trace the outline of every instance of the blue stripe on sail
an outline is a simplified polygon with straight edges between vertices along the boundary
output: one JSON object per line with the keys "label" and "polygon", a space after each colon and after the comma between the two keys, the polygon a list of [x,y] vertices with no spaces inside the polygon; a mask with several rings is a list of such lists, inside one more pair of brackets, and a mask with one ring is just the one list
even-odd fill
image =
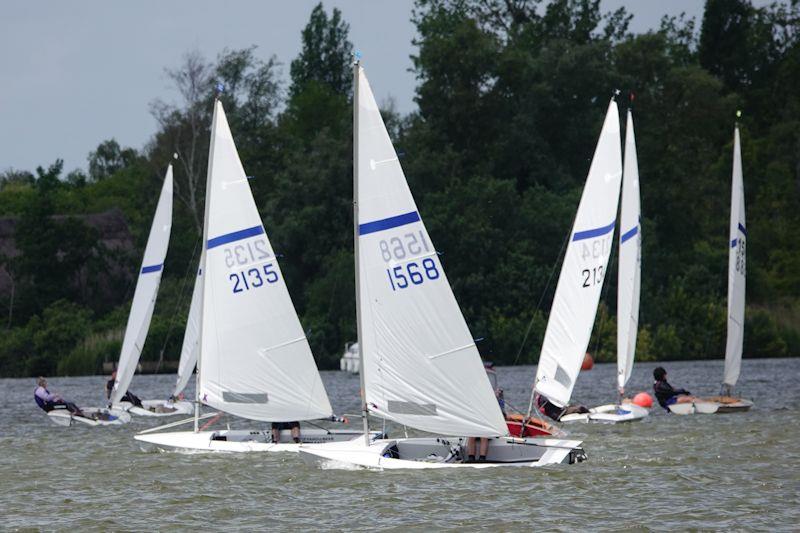
{"label": "blue stripe on sail", "polygon": [[607,226],[602,227],[578,232],[575,233],[572,240],[576,241],[588,239],[604,235],[612,231],[615,227],[616,219]]}
{"label": "blue stripe on sail", "polygon": [[207,249],[211,249],[223,245],[255,236],[260,235],[265,233],[263,226],[260,225],[237,231],[207,240]]}
{"label": "blue stripe on sail", "polygon": [[142,267],[141,272],[141,274],[145,274],[155,272],[161,271],[163,267],[163,263],[161,264],[146,266]]}
{"label": "blue stripe on sail", "polygon": [[731,242],[731,248],[736,247],[738,240],[739,239],[732,239]]}
{"label": "blue stripe on sail", "polygon": [[420,221],[420,217],[417,211],[411,212],[359,225],[359,235],[365,235],[386,230]]}
{"label": "blue stripe on sail", "polygon": [[620,239],[620,244],[622,244],[636,235],[637,235],[638,231],[638,226],[635,226],[630,230],[622,235]]}
{"label": "blue stripe on sail", "polygon": [[747,236],[747,232],[744,226],[740,223],[738,223],[738,230],[742,232],[745,236]]}

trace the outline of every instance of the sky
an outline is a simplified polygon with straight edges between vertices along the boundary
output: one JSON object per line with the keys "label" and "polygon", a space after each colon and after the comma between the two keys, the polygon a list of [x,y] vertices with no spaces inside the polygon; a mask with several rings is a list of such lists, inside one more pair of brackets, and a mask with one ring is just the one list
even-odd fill
{"label": "sky", "polygon": [[[4,1],[0,23],[0,172],[10,169],[31,170],[64,158],[66,171],[87,166],[87,154],[103,141],[114,137],[121,145],[141,149],[156,132],[157,125],[148,108],[155,99],[176,103],[177,96],[164,72],[179,65],[184,54],[193,49],[212,60],[224,49],[240,49],[256,44],[258,56],[266,59],[274,54],[283,65],[283,78],[288,81],[289,65],[301,49],[301,31],[318,0],[240,0],[224,2],[217,0],[142,0],[134,2],[39,0]],[[403,114],[414,110],[415,79],[410,70],[415,26],[410,22],[413,0],[325,0],[326,11],[338,6],[350,27],[350,39],[363,56],[362,60],[380,104],[394,99],[395,108]],[[662,15],[685,12],[700,21],[704,2],[697,0],[601,0],[603,11],[612,11],[623,5],[634,17],[630,30],[639,33],[658,26]]]}

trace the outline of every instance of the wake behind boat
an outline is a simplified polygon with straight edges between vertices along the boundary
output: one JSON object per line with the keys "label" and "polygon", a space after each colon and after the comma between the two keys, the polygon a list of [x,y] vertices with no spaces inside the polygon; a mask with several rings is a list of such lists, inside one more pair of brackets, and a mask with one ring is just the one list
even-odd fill
{"label": "wake behind boat", "polygon": [[[583,460],[585,456],[579,441],[509,438],[509,431],[471,335],[451,289],[437,253],[419,213],[361,64],[354,62],[354,236],[357,320],[364,437],[349,442],[301,446],[300,457],[309,464],[325,467],[399,469],[485,468],[500,466],[534,466]],[[440,436],[372,440],[368,438],[368,413],[436,435],[467,435],[459,437]],[[480,462],[468,460],[480,448]]]}
{"label": "wake behind boat", "polygon": [[[332,408],[270,242],[255,204],[247,177],[242,166],[221,102],[215,100],[211,131],[203,237],[204,248],[192,303],[198,307],[197,394],[193,432],[154,433],[149,431],[135,435],[136,440],[164,449],[245,451],[295,451],[303,441],[351,440],[362,433],[352,430],[299,430],[299,422],[334,418]],[[199,427],[199,407],[200,403],[241,418],[274,424],[271,432],[260,429],[241,431],[202,431]],[[191,373],[191,363],[179,372],[178,388]],[[193,351],[193,341],[185,338],[184,351]],[[276,446],[285,436],[294,441],[285,446]],[[193,322],[191,311],[188,338]]]}

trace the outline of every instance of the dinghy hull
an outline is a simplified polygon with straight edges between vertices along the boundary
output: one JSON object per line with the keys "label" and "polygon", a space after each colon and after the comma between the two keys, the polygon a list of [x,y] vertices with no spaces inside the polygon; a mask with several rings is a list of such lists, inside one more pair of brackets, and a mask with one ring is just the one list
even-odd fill
{"label": "dinghy hull", "polygon": [[126,424],[131,421],[131,416],[127,413],[121,410],[116,409],[94,408],[84,408],[83,412],[88,416],[84,417],[74,415],[65,409],[56,409],[48,413],[48,418],[57,425],[68,427],[81,424],[92,427],[101,426],[116,426]]}
{"label": "dinghy hull", "polygon": [[585,460],[586,456],[578,441],[538,438],[534,439],[490,438],[487,460],[483,462],[463,462],[467,439],[462,437],[431,437],[429,438],[376,439],[367,446],[362,438],[348,442],[316,445],[304,445],[300,447],[300,456],[307,464],[325,469],[348,469],[357,468],[381,470],[466,468],[477,469],[503,467],[533,467],[554,464],[570,464]]}
{"label": "dinghy hull", "polygon": [[564,423],[577,422],[595,422],[611,424],[637,421],[646,418],[649,414],[648,410],[634,404],[626,403],[622,405],[610,404],[600,406],[590,409],[590,413],[577,413],[564,416],[559,421]]}
{"label": "dinghy hull", "polygon": [[167,404],[166,400],[142,400],[142,407],[136,407],[126,401],[114,406],[114,408],[126,411],[131,414],[138,416],[151,417],[164,417],[178,415],[187,415],[193,413],[193,403],[186,401],[180,401]]}
{"label": "dinghy hull", "polygon": [[318,444],[341,441],[348,441],[358,437],[363,438],[363,433],[351,430],[303,429],[301,433],[301,444],[293,443],[290,430],[281,431],[281,442],[277,443],[272,442],[271,430],[227,430],[194,432],[190,431],[141,434],[133,436],[138,441],[145,444],[145,448],[149,447],[164,451],[221,452],[298,452],[302,443],[311,443]]}

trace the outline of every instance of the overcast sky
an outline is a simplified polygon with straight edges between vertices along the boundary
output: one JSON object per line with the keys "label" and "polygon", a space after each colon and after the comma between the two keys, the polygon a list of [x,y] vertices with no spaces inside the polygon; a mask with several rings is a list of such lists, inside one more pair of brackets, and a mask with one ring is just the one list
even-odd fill
{"label": "overcast sky", "polygon": [[[144,0],[133,2],[38,0],[3,1],[0,32],[0,172],[10,168],[29,170],[64,158],[66,170],[86,167],[86,156],[103,140],[114,138],[122,145],[141,149],[157,129],[147,105],[156,98],[175,102],[176,96],[164,74],[165,67],[176,67],[187,50],[196,49],[212,60],[223,48],[236,49],[257,45],[257,54],[264,58],[274,55],[283,63],[283,77],[288,79],[288,65],[300,51],[300,33],[317,1],[211,0]],[[325,0],[325,8],[339,7],[350,26],[350,39],[361,53],[379,102],[393,98],[399,112],[412,112],[415,82],[409,57],[415,50],[411,43],[416,31],[410,20],[413,0]],[[631,29],[639,33],[657,26],[663,15],[685,13],[700,20],[703,7],[702,0],[602,0],[603,9],[609,11],[624,5],[634,16]]]}

